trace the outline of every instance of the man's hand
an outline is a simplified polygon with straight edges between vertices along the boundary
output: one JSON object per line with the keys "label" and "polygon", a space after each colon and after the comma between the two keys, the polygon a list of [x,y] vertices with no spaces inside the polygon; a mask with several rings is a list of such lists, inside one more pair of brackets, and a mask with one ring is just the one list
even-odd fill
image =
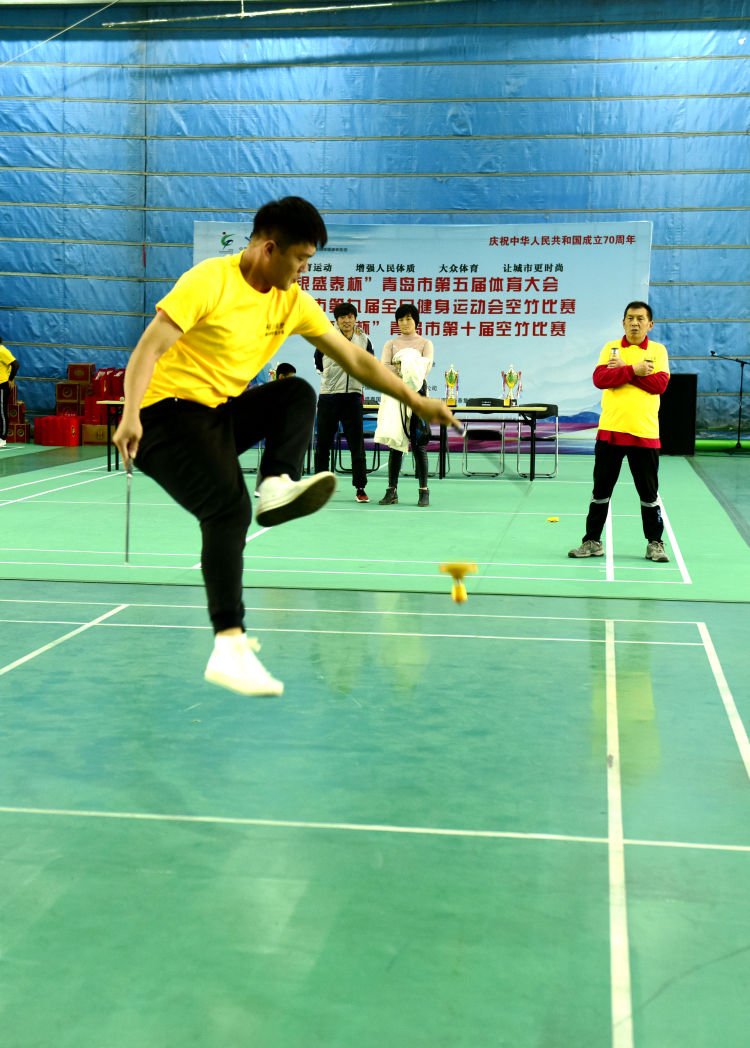
{"label": "man's hand", "polygon": [[136,345],[126,368],[124,384],[125,399],[122,418],[115,432],[113,440],[121,455],[125,466],[131,458],[135,458],[143,431],[140,421],[140,406],[152,376],[156,362],[177,340],[183,332],[162,310],[158,310]]}
{"label": "man's hand", "polygon": [[462,423],[456,419],[448,407],[442,400],[434,399],[417,395],[416,399],[418,403],[413,404],[413,410],[425,421],[429,423],[438,423],[444,426],[451,426],[462,434],[464,428]]}
{"label": "man's hand", "polygon": [[652,374],[655,370],[655,366],[653,360],[646,359],[633,365],[634,374],[639,377],[644,377]]}
{"label": "man's hand", "polygon": [[138,415],[131,419],[124,415],[113,436],[113,442],[119,451],[126,468],[129,460],[135,458],[143,430]]}

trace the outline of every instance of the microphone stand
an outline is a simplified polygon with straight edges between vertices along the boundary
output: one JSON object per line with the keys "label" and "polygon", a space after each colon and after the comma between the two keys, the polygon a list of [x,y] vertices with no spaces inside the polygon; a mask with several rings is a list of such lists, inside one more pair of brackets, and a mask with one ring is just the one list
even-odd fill
{"label": "microphone stand", "polygon": [[711,350],[711,357],[718,359],[725,359],[733,361],[739,364],[741,368],[741,373],[739,395],[739,406],[737,436],[737,440],[734,447],[726,449],[728,454],[734,454],[735,452],[746,453],[750,452],[750,447],[743,447],[741,443],[742,410],[743,390],[744,368],[750,361],[736,357],[718,354]]}

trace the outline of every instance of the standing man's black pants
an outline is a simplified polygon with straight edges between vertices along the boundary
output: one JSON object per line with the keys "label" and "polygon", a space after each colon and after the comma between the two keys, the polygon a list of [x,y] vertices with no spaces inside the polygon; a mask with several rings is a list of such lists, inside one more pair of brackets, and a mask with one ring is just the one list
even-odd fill
{"label": "standing man's black pants", "polygon": [[6,439],[8,430],[8,405],[10,397],[10,382],[2,382],[0,385],[0,439]]}
{"label": "standing man's black pants", "polygon": [[335,455],[334,442],[336,433],[340,422],[351,454],[352,468],[352,485],[358,489],[365,489],[367,482],[366,461],[363,432],[362,394],[358,392],[322,394],[318,398],[315,472],[327,471],[332,467],[329,465],[332,449]]}
{"label": "standing man's black pants", "polygon": [[658,476],[659,454],[658,449],[636,446],[611,444],[605,441],[597,440],[595,444],[594,488],[587,518],[584,540],[600,541],[609,510],[610,499],[621,470],[623,459],[627,457],[629,467],[640,499],[643,530],[648,542],[661,541],[663,532],[663,522],[658,500]]}
{"label": "standing man's black pants", "polygon": [[315,394],[311,386],[300,378],[294,377],[254,387],[215,409],[188,400],[166,399],[140,410],[144,433],[135,459],[139,469],[156,480],[173,499],[198,519],[202,534],[201,564],[208,600],[208,610],[215,631],[244,626],[242,592],[243,553],[252,514],[250,500],[238,456],[264,438],[265,448],[260,465],[261,476],[288,474],[294,481],[300,478],[314,423]]}

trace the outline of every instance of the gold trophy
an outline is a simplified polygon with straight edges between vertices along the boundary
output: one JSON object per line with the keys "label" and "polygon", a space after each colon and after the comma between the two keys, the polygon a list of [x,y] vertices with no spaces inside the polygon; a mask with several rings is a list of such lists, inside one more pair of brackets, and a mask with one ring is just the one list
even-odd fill
{"label": "gold trophy", "polygon": [[278,365],[274,365],[269,370],[269,381],[276,381],[276,373]]}
{"label": "gold trophy", "polygon": [[521,373],[516,371],[511,363],[508,371],[502,371],[503,385],[503,397],[505,406],[516,406],[518,402],[518,395],[522,389],[521,380]]}
{"label": "gold trophy", "polygon": [[457,396],[459,373],[452,364],[449,369],[445,371],[446,389],[446,404],[450,407],[456,406],[457,402]]}

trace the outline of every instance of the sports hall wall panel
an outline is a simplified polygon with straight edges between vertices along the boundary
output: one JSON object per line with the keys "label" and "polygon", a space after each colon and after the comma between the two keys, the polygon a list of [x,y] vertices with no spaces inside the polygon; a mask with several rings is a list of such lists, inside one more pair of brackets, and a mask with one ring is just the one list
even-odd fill
{"label": "sports hall wall panel", "polygon": [[[555,0],[480,1],[216,19],[239,8],[234,4],[117,5],[97,13],[97,5],[0,5],[0,331],[21,362],[20,394],[33,414],[48,411],[67,361],[92,360],[99,366],[121,365],[169,283],[191,264],[193,221],[246,219],[271,196],[298,193],[313,200],[331,223],[525,223],[650,220],[654,225],[650,299],[675,370],[699,373],[698,432],[733,432],[737,424],[739,369],[733,362],[711,360],[708,352],[745,356],[750,319],[750,180],[748,176],[748,0],[558,4]],[[155,18],[168,20],[150,25],[106,25]],[[288,5],[246,3],[247,12]]]}

